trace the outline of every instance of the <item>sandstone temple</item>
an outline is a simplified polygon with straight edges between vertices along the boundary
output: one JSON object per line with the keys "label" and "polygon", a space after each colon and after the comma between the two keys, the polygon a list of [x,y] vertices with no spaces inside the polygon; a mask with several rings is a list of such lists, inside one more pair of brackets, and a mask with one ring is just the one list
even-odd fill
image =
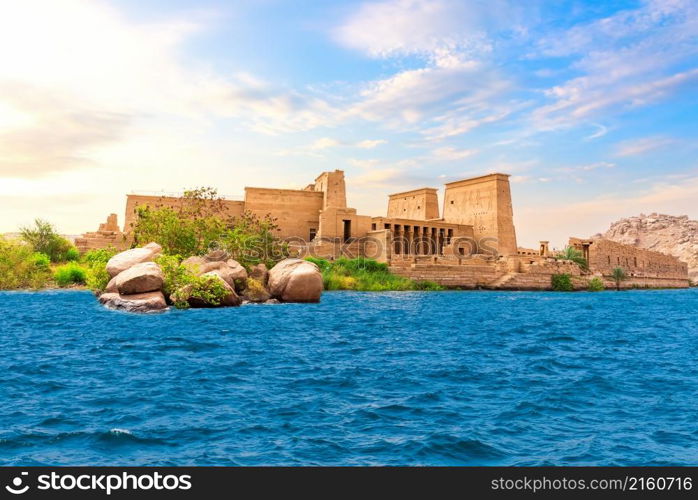
{"label": "sandstone temple", "polygon": [[[272,215],[279,226],[279,236],[288,241],[295,254],[328,258],[365,256],[388,264],[392,272],[418,280],[430,280],[452,288],[533,289],[550,289],[552,274],[570,274],[576,288],[584,289],[593,276],[601,278],[608,287],[614,286],[610,276],[613,268],[622,267],[628,276],[622,287],[689,287],[687,264],[672,256],[602,239],[570,238],[569,244],[582,252],[590,267],[584,270],[573,262],[557,258],[544,240],[537,249],[520,248],[517,244],[508,174],[497,173],[444,184],[443,208],[439,204],[437,188],[427,187],[389,195],[386,216],[361,215],[347,205],[344,171],[322,172],[313,182],[301,190],[246,187],[243,200],[224,199],[224,209],[232,218],[248,212],[261,217]],[[119,228],[116,214],[110,215],[97,231],[85,234],[75,242],[81,251],[112,246],[120,250],[131,245],[130,235],[140,206],[177,206],[183,199],[177,196],[129,194],[126,200],[124,228]]]}

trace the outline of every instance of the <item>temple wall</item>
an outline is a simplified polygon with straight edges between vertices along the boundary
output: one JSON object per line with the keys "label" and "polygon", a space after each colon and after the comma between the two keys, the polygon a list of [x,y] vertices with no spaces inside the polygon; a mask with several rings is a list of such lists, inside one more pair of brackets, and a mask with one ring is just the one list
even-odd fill
{"label": "temple wall", "polygon": [[423,188],[406,192],[393,194],[389,196],[387,215],[388,218],[399,218],[425,221],[439,218],[439,212],[437,190],[433,188]]}
{"label": "temple wall", "polygon": [[277,235],[282,239],[294,237],[309,240],[312,228],[315,232],[319,231],[319,215],[323,205],[324,196],[322,192],[299,190],[256,188],[247,187],[245,191],[244,209],[261,218],[269,214],[275,218],[280,230]]}
{"label": "temple wall", "polygon": [[444,200],[443,218],[445,222],[455,223],[473,226],[475,238],[479,241],[495,248],[499,255],[515,255],[517,251],[516,237],[513,221],[513,210],[508,175],[500,174],[492,174],[486,176],[454,182],[446,184]]}
{"label": "temple wall", "polygon": [[[130,233],[137,218],[136,209],[141,206],[145,205],[154,208],[168,207],[173,208],[181,207],[183,201],[182,197],[127,194],[124,229],[124,233]],[[236,200],[221,200],[226,214],[231,217],[238,217],[244,212],[244,202]]]}

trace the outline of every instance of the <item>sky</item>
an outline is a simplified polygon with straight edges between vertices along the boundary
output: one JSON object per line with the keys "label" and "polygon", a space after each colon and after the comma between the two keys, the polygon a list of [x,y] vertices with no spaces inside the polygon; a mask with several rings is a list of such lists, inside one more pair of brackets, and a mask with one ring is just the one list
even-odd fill
{"label": "sky", "polygon": [[148,191],[178,192],[197,186],[214,186],[223,195],[241,198],[245,186],[303,188],[324,170],[345,170],[348,202],[362,214],[384,215],[388,194],[494,172],[510,173],[518,244],[535,248],[541,239],[561,248],[569,236],[588,236],[605,230],[617,218],[655,212],[698,217],[698,0],[597,1],[435,0],[339,1],[217,0],[0,0],[0,232],[10,232],[40,216],[54,223],[64,235],[92,231],[113,211],[123,224],[126,193]]}

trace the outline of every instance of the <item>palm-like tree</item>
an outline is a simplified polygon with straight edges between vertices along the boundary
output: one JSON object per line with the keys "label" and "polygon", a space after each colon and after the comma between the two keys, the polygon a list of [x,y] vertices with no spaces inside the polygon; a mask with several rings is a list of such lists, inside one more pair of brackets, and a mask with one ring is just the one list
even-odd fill
{"label": "palm-like tree", "polygon": [[557,259],[568,260],[572,261],[578,264],[584,270],[588,269],[588,264],[581,251],[576,248],[572,246],[567,246],[561,253],[556,256]]}
{"label": "palm-like tree", "polygon": [[622,268],[618,267],[617,267],[612,270],[611,276],[615,282],[617,291],[620,291],[620,286],[621,282],[627,279],[627,276],[625,272]]}

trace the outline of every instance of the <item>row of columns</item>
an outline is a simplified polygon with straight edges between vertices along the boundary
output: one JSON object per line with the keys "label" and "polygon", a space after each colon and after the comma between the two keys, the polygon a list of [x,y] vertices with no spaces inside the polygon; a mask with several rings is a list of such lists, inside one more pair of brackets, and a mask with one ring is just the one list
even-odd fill
{"label": "row of columns", "polygon": [[443,255],[443,248],[449,244],[453,236],[453,229],[439,228],[435,227],[392,224],[385,224],[385,229],[391,229],[393,236],[393,253],[400,255]]}

